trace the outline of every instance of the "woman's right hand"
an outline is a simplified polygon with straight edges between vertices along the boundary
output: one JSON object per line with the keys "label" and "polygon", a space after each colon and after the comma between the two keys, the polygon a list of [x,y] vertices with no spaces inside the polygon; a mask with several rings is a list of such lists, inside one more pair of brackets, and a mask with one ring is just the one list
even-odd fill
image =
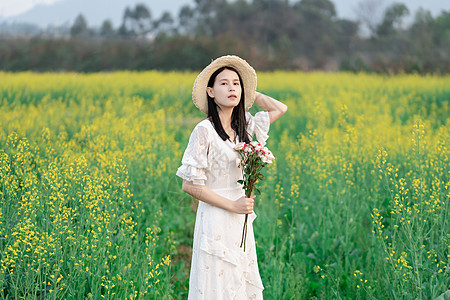
{"label": "woman's right hand", "polygon": [[252,196],[249,198],[243,196],[233,202],[233,212],[240,214],[249,214],[253,213],[253,209],[255,201],[254,202],[254,198],[257,196]]}

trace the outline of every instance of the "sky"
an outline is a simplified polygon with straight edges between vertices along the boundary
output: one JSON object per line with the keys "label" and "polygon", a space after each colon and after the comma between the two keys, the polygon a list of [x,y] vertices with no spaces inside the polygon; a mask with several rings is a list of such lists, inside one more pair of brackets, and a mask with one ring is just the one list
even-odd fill
{"label": "sky", "polygon": [[38,4],[51,4],[58,1],[59,0],[0,0],[0,15],[4,17],[8,17],[12,16],[17,15],[26,11]]}
{"label": "sky", "polygon": [[[0,17],[11,17],[25,12],[38,4],[51,4],[60,0],[0,0]],[[437,15],[443,10],[450,10],[450,0],[397,0],[397,1],[405,4],[409,7],[412,16],[419,7],[422,7],[431,11],[433,15]],[[342,18],[343,17],[351,19],[355,18],[354,9],[361,0],[331,0],[336,6],[338,17]],[[395,2],[392,0],[380,0],[386,5]],[[186,0],[186,3],[193,3],[189,0]],[[159,1],[163,2],[165,0],[152,0],[155,1]]]}

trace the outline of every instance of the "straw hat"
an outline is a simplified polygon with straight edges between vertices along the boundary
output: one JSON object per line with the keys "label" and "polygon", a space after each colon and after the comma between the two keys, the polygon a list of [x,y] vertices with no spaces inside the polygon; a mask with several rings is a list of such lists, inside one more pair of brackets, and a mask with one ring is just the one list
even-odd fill
{"label": "straw hat", "polygon": [[196,107],[206,114],[208,114],[207,85],[212,74],[221,67],[232,67],[238,72],[243,82],[245,97],[245,110],[247,111],[252,105],[255,99],[257,80],[257,76],[255,70],[244,60],[237,56],[229,55],[217,58],[202,70],[195,80],[193,88],[192,97],[194,103]]}

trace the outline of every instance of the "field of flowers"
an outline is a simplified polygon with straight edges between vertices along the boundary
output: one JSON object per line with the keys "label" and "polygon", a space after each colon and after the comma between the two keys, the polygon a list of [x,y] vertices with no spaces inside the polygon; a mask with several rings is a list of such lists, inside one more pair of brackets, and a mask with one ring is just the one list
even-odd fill
{"label": "field of flowers", "polygon": [[[185,299],[187,295],[191,245],[197,201],[181,191],[181,180],[175,175],[192,129],[204,116],[192,104],[190,95],[195,73],[123,72],[87,74],[67,73],[0,73],[0,299]],[[261,195],[257,196],[255,228],[259,265],[267,299],[433,299],[449,290],[450,229],[449,225],[450,171],[449,156],[450,134],[450,77],[407,75],[390,76],[342,73],[275,73],[259,73],[259,90],[287,104],[289,109],[286,115],[272,125],[267,145],[278,159],[263,171],[267,179],[260,184]]]}

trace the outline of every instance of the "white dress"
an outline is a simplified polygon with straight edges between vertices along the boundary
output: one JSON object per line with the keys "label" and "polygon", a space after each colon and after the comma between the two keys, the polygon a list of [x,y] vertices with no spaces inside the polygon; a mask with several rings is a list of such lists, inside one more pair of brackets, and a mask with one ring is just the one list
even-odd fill
{"label": "white dress", "polygon": [[[189,284],[189,294],[188,299],[224,299],[263,299],[262,292],[264,288],[259,274],[252,223],[256,217],[255,212],[249,215],[248,220],[245,252],[240,246],[245,215],[233,213],[221,208],[199,201],[195,225],[193,241],[193,250]],[[236,181],[242,179],[242,170],[236,166],[240,155],[232,148],[236,145],[229,140],[223,141],[217,133],[209,120],[205,119],[197,124],[191,134],[188,145],[182,159],[182,164],[175,175],[199,185],[206,185],[209,189],[222,196],[234,201],[245,194],[241,184]],[[267,141],[270,121],[268,113],[262,110],[253,116],[246,111],[246,118],[248,123],[247,130],[251,136],[255,135],[257,140],[263,145]]]}

